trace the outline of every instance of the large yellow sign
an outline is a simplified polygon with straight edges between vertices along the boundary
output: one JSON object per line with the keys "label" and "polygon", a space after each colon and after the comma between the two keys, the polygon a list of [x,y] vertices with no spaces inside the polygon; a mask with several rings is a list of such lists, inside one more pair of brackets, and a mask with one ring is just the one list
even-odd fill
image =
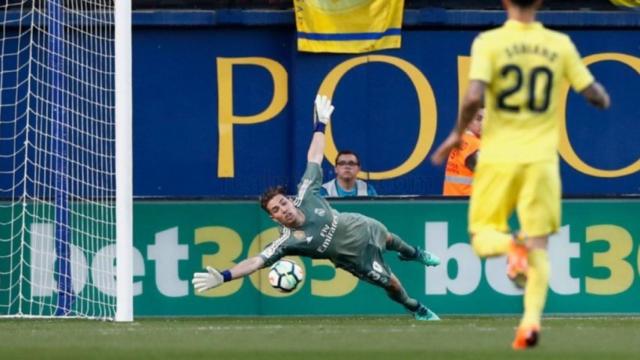
{"label": "large yellow sign", "polygon": [[[259,57],[246,58],[218,58],[218,128],[219,132],[218,165],[218,178],[234,178],[234,162],[233,131],[234,126],[255,124],[273,119],[284,109],[288,101],[288,75],[286,69],[275,60]],[[429,81],[419,69],[408,61],[397,57],[385,55],[370,55],[351,58],[339,64],[328,72],[317,91],[332,97],[342,78],[352,69],[372,63],[381,63],[398,68],[411,80],[418,99],[419,117],[419,126],[414,147],[408,158],[398,161],[399,165],[388,170],[373,172],[364,170],[359,173],[360,178],[375,180],[393,179],[409,173],[416,168],[424,161],[432,147],[437,127],[437,109],[436,98]],[[248,116],[241,116],[233,114],[233,66],[257,66],[267,71],[273,79],[273,97],[269,105],[259,114]],[[566,128],[566,111],[569,86],[565,85],[567,90],[562,92],[560,105],[563,116],[560,120],[560,131],[561,135],[559,152],[563,159],[573,168],[584,174],[596,177],[614,178],[632,174],[640,171],[640,158],[628,166],[613,170],[599,169],[584,162],[572,148],[569,135]],[[640,58],[631,55],[618,53],[601,53],[585,57],[584,61],[588,65],[604,61],[614,61],[630,67],[640,75]],[[459,96],[463,94],[467,83],[469,56],[458,56],[458,74]],[[331,126],[327,130],[327,144],[325,155],[332,164],[339,148],[335,143]]]}

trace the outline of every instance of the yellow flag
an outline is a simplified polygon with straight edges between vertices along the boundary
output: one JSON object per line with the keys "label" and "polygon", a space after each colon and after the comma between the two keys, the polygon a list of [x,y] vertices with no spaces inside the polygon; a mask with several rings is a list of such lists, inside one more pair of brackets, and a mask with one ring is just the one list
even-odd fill
{"label": "yellow flag", "polygon": [[404,4],[404,0],[294,0],[294,6],[296,18],[298,50],[308,52],[359,53],[392,48],[399,48],[401,44],[401,29]]}
{"label": "yellow flag", "polygon": [[610,0],[610,2],[616,6],[626,9],[629,9],[640,10],[640,0]]}

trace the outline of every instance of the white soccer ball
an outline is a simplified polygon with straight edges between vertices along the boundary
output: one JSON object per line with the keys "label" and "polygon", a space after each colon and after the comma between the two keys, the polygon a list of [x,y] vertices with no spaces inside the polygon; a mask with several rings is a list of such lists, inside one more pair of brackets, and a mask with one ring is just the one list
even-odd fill
{"label": "white soccer ball", "polygon": [[301,267],[291,260],[282,259],[271,266],[268,276],[269,282],[271,286],[280,291],[285,292],[290,292],[296,289],[296,287],[304,280],[304,273]]}

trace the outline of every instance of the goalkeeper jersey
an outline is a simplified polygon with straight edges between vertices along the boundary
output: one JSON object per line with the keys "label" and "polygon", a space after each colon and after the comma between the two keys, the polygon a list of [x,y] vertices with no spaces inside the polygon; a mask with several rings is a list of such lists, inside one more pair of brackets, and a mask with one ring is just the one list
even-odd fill
{"label": "goalkeeper jersey", "polygon": [[522,23],[509,19],[502,27],[482,33],[476,38],[472,46],[470,80],[479,80],[487,84],[487,91],[485,95],[486,116],[484,121],[479,161],[484,162],[498,162],[525,163],[539,161],[557,160],[557,152],[559,137],[559,126],[558,122],[563,114],[564,107],[559,100],[566,79],[576,91],[581,92],[595,80],[582,61],[573,43],[567,35],[544,28],[541,23]]}
{"label": "goalkeeper jersey", "polygon": [[260,255],[265,261],[265,266],[270,266],[282,257],[289,255],[303,256],[318,259],[330,259],[337,267],[351,269],[359,260],[368,244],[372,243],[379,247],[383,246],[388,233],[385,227],[377,221],[360,214],[352,213],[340,213],[333,209],[325,199],[319,193],[322,182],[322,170],[319,164],[310,162],[301,181],[298,186],[298,193],[294,203],[305,216],[304,224],[296,228],[282,227],[281,236],[264,249]]}

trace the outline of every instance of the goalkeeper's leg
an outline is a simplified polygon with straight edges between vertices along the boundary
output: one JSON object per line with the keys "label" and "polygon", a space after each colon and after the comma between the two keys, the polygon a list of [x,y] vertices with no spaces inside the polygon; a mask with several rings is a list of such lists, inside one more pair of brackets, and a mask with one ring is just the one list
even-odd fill
{"label": "goalkeeper's leg", "polygon": [[440,318],[423,304],[409,296],[397,277],[392,273],[385,288],[389,297],[393,300],[403,305],[409,312],[413,314],[416,320],[428,320],[426,321],[440,320]]}
{"label": "goalkeeper's leg", "polygon": [[390,232],[387,236],[387,240],[385,246],[386,250],[390,250],[393,251],[398,252],[401,257],[408,258],[415,258],[417,255],[417,248],[413,246],[408,244],[402,239],[397,235]]}
{"label": "goalkeeper's leg", "polygon": [[417,310],[419,306],[419,302],[415,299],[410,297],[402,285],[397,277],[392,273],[388,282],[384,288],[390,298],[404,306],[407,310],[413,313]]}
{"label": "goalkeeper's leg", "polygon": [[397,277],[393,274],[390,268],[385,263],[382,254],[382,249],[375,244],[369,244],[363,251],[358,262],[353,264],[353,267],[344,267],[346,270],[351,272],[358,277],[368,282],[385,290],[388,296],[394,301],[400,304],[410,312],[419,320],[438,320],[437,316],[415,299],[409,296]]}
{"label": "goalkeeper's leg", "polygon": [[385,246],[386,250],[391,250],[397,252],[400,260],[405,261],[415,261],[427,266],[437,266],[441,262],[438,256],[423,249],[408,244],[397,235],[390,232],[387,236],[387,240]]}

